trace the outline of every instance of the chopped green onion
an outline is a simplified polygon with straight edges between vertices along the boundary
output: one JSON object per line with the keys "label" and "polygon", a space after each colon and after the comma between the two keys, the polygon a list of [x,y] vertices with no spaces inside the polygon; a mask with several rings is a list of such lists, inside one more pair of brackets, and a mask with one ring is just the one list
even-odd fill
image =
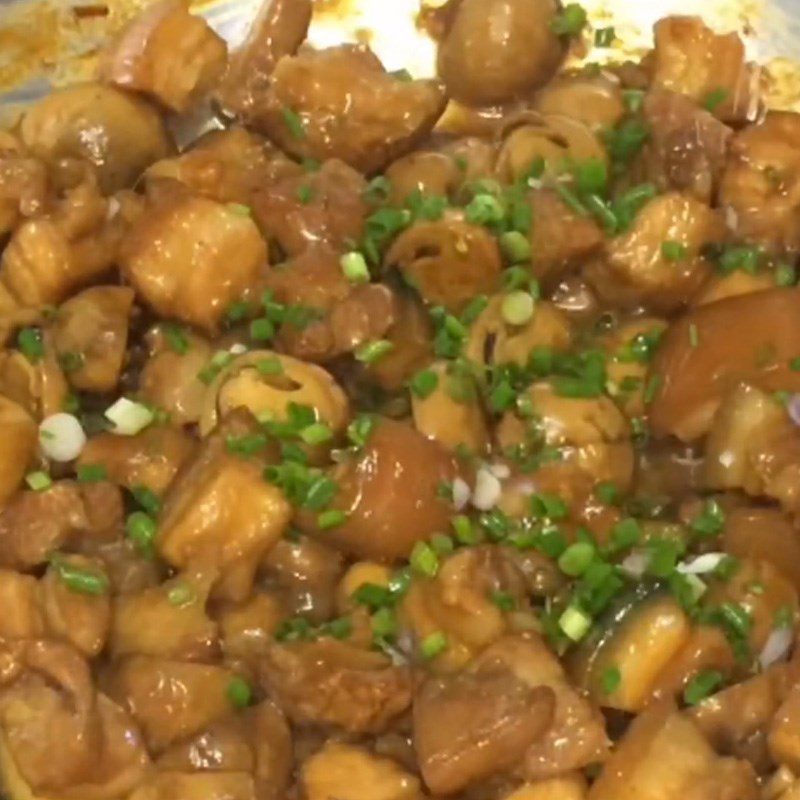
{"label": "chopped green onion", "polygon": [[785,287],[794,286],[797,282],[797,276],[795,268],[791,264],[781,263],[775,267],[774,274],[774,279],[777,286]]}
{"label": "chopped green onion", "polygon": [[592,626],[592,618],[576,606],[569,606],[561,615],[558,622],[559,627],[570,640],[577,642],[584,638]]}
{"label": "chopped green onion", "polygon": [[606,133],[604,137],[606,145],[613,161],[619,164],[627,164],[637,155],[650,136],[650,130],[640,117],[632,117],[625,120],[614,129]]}
{"label": "chopped green onion", "polygon": [[226,437],[226,446],[229,453],[245,458],[252,456],[265,448],[268,442],[267,434],[259,433],[255,433],[239,436],[232,436],[230,435]]}
{"label": "chopped green onion", "polygon": [[227,204],[227,209],[233,214],[244,217],[250,217],[252,213],[251,209],[249,206],[239,203],[232,202]]}
{"label": "chopped green onion", "polygon": [[725,522],[725,516],[723,511],[715,499],[711,499],[706,500],[700,513],[690,524],[691,530],[703,536],[713,536],[721,531]]}
{"label": "chopped green onion", "polygon": [[642,110],[644,100],[645,92],[641,90],[629,89],[622,92],[623,103],[630,114],[635,114]]}
{"label": "chopped green onion", "polygon": [[708,93],[704,99],[703,104],[704,108],[713,113],[720,105],[726,101],[729,96],[729,92],[727,89],[720,87]]}
{"label": "chopped green onion", "polygon": [[412,550],[409,560],[412,569],[419,574],[428,577],[435,577],[438,572],[439,566],[439,560],[437,554],[430,545],[424,542],[417,542]]}
{"label": "chopped green onion", "polygon": [[604,28],[600,28],[595,31],[595,35],[594,42],[596,47],[606,48],[611,47],[616,38],[616,33],[614,27],[606,27]]}
{"label": "chopped green onion", "polygon": [[190,345],[188,337],[184,328],[176,323],[165,323],[162,327],[162,332],[168,345],[172,350],[180,355],[184,355],[188,352]]}
{"label": "chopped green onion", "polygon": [[736,270],[741,270],[749,274],[754,274],[757,272],[762,253],[759,248],[751,246],[729,246],[724,249],[719,259],[719,268],[727,274]]}
{"label": "chopped green onion", "polygon": [[292,137],[299,140],[306,138],[306,130],[302,119],[298,113],[288,106],[282,107],[282,114],[283,120]]}
{"label": "chopped green onion", "polygon": [[454,551],[455,547],[455,543],[451,537],[440,533],[435,533],[430,540],[430,544],[437,555],[442,556],[448,555]]}
{"label": "chopped green onion", "polygon": [[590,158],[585,161],[578,163],[573,170],[578,191],[582,194],[598,194],[602,195],[606,191],[608,183],[608,170],[605,161],[598,158]]}
{"label": "chopped green onion", "polygon": [[270,356],[259,360],[255,364],[256,368],[260,375],[267,376],[284,374],[283,366],[280,360],[277,356]]}
{"label": "chopped green onion", "polygon": [[548,519],[556,521],[561,520],[566,518],[568,514],[568,508],[565,502],[558,496],[541,492],[531,496],[530,501],[531,512],[534,517],[538,519]]}
{"label": "chopped green onion", "polygon": [[468,517],[464,515],[457,515],[450,521],[454,531],[456,540],[461,544],[467,546],[477,544],[479,539],[478,534]]}
{"label": "chopped green onion", "polygon": [[174,586],[169,589],[167,596],[168,601],[172,606],[179,607],[184,607],[194,602],[197,598],[194,588],[188,584],[183,582],[179,582]]}
{"label": "chopped green onion", "polygon": [[304,428],[300,433],[300,438],[307,444],[312,446],[321,444],[328,441],[333,438],[333,432],[329,426],[324,423],[317,422]]}
{"label": "chopped green onion", "polygon": [[157,515],[161,508],[161,502],[156,494],[148,487],[144,485],[136,485],[129,490],[134,499],[146,512],[152,516]]}
{"label": "chopped green onion", "polygon": [[504,320],[507,324],[520,326],[527,324],[533,317],[535,309],[535,303],[533,297],[527,292],[521,290],[517,290],[506,295],[502,302],[501,311]]}
{"label": "chopped green onion", "polygon": [[606,505],[615,505],[619,501],[620,495],[619,489],[613,482],[605,481],[595,486],[594,493],[599,500]]}
{"label": "chopped green onion", "polygon": [[22,328],[17,335],[17,346],[30,363],[37,363],[44,355],[44,345],[42,339],[41,330],[37,328]]}
{"label": "chopped green onion", "polygon": [[392,189],[391,182],[384,176],[377,176],[371,180],[362,194],[363,198],[368,202],[373,203],[385,202],[390,197]]}
{"label": "chopped green onion", "polygon": [[516,602],[513,596],[507,592],[497,591],[490,592],[490,600],[499,610],[506,612],[511,612],[515,610],[516,606]]}
{"label": "chopped green onion", "polygon": [[685,258],[688,252],[688,248],[680,242],[673,240],[667,240],[662,243],[661,248],[661,252],[664,259],[671,262],[676,262]]}
{"label": "chopped green onion", "polygon": [[60,366],[65,373],[72,373],[82,368],[85,362],[85,357],[82,353],[69,351],[58,354],[58,361]]}
{"label": "chopped green onion", "polygon": [[250,684],[242,678],[237,676],[230,681],[226,691],[227,697],[233,707],[237,709],[243,709],[251,705],[253,698],[253,693]]}
{"label": "chopped green onion", "polygon": [[256,341],[270,341],[275,335],[275,327],[273,323],[270,319],[263,317],[251,321],[249,328],[249,334],[252,339]]}
{"label": "chopped green onion", "polygon": [[250,306],[248,302],[243,300],[239,300],[232,303],[228,308],[226,312],[226,319],[231,323],[235,323],[240,322],[246,318],[250,311]]}
{"label": "chopped green onion", "polygon": [[342,525],[347,519],[347,515],[345,512],[338,509],[330,509],[320,513],[317,518],[317,525],[322,530],[327,530]]}
{"label": "chopped green onion", "polygon": [[52,479],[45,471],[35,471],[28,473],[25,477],[25,481],[31,490],[39,492],[44,491],[52,485]]}
{"label": "chopped green onion", "polygon": [[583,574],[588,568],[595,556],[596,552],[594,547],[587,542],[575,542],[566,549],[561,555],[558,560],[558,565],[562,572],[571,577],[577,577]]}
{"label": "chopped green onion", "polygon": [[619,227],[619,219],[611,206],[598,195],[592,194],[585,197],[584,200],[586,207],[598,220],[603,226],[607,233],[612,234],[616,233]]}
{"label": "chopped green onion", "polygon": [[348,438],[354,446],[360,448],[364,446],[368,440],[376,424],[376,418],[369,414],[361,414],[354,419],[349,425],[347,431]]}
{"label": "chopped green onion", "polygon": [[388,605],[375,610],[370,619],[371,629],[374,640],[381,641],[390,641],[394,639],[396,635],[398,626],[397,619],[394,611]]}
{"label": "chopped green onion", "polygon": [[499,243],[502,251],[507,261],[512,264],[517,264],[529,261],[532,253],[530,244],[528,238],[521,232],[514,230],[502,234],[499,239]]}
{"label": "chopped green onion", "polygon": [[139,551],[146,555],[151,554],[157,531],[156,521],[149,515],[142,511],[136,511],[128,516],[125,527],[127,536],[136,546]]}
{"label": "chopped green onion", "polygon": [[373,364],[380,360],[394,349],[394,344],[388,340],[383,339],[369,342],[358,348],[354,353],[356,360],[366,364]]}
{"label": "chopped green onion", "polygon": [[370,275],[367,263],[365,257],[360,252],[352,251],[343,255],[340,259],[341,268],[348,281],[355,284],[364,283],[368,283],[370,279]]}
{"label": "chopped green onion", "polygon": [[314,194],[314,188],[309,184],[303,184],[297,188],[297,198],[300,203],[307,206],[313,200]]}
{"label": "chopped green onion", "polygon": [[699,342],[699,335],[697,326],[695,323],[691,323],[688,328],[689,334],[689,338],[690,346],[694,349],[698,348]]}
{"label": "chopped green onion", "polygon": [[466,207],[464,211],[467,222],[476,225],[493,225],[501,223],[505,216],[505,211],[499,200],[491,194],[476,194]]}
{"label": "chopped green onion", "polygon": [[662,383],[662,377],[657,374],[651,374],[648,378],[643,395],[643,400],[646,405],[651,404],[655,398]]}
{"label": "chopped green onion", "polygon": [[685,688],[683,697],[685,702],[689,705],[696,705],[713,693],[723,683],[723,676],[721,672],[714,670],[704,670],[697,674],[689,683]]}
{"label": "chopped green onion", "polygon": [[442,653],[447,647],[448,643],[445,634],[441,632],[436,632],[429,635],[422,640],[420,647],[422,656],[426,660],[432,660]]}
{"label": "chopped green onion", "polygon": [[77,481],[85,483],[90,483],[103,481],[107,479],[107,472],[106,467],[102,464],[86,464],[78,466],[76,471]]}
{"label": "chopped green onion", "polygon": [[601,677],[601,683],[604,694],[609,695],[615,692],[620,686],[622,677],[619,668],[615,666],[611,666],[604,670]]}
{"label": "chopped green onion", "polygon": [[572,189],[561,183],[556,183],[555,188],[557,193],[566,206],[575,213],[581,216],[589,216],[589,211]]}
{"label": "chopped green onion", "polygon": [[101,572],[79,567],[68,561],[59,553],[51,555],[50,564],[56,570],[61,581],[72,591],[76,593],[97,596],[106,595],[109,589],[109,581],[107,576]]}
{"label": "chopped green onion", "polygon": [[414,395],[421,399],[425,399],[431,395],[436,389],[439,383],[439,378],[436,372],[432,370],[423,370],[415,375],[409,383],[409,387]]}
{"label": "chopped green onion", "polygon": [[560,36],[575,36],[581,33],[587,22],[588,18],[585,9],[577,3],[571,3],[563,7],[562,11],[556,15],[550,23],[550,27],[553,32]]}

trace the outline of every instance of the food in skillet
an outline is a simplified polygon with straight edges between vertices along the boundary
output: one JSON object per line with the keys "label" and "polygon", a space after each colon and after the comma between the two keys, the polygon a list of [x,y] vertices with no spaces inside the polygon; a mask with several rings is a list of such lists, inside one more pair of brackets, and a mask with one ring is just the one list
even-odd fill
{"label": "food in skillet", "polygon": [[[440,39],[437,80],[387,72],[365,45],[315,50],[304,43],[312,8],[307,0],[269,2],[235,54],[181,0],[164,0],[150,7],[107,47],[95,82],[55,91],[0,135],[0,774],[2,797],[13,800],[795,800],[800,797],[800,651],[796,647],[800,577],[800,343],[800,115],[763,108],[759,69],[746,61],[738,35],[713,33],[698,17],[670,17],[656,24],[654,49],[641,62],[567,69],[567,51],[583,38],[609,48],[614,29],[589,29],[581,6],[546,0],[454,0],[428,21]],[[211,101],[226,124],[178,152],[166,122]]]}

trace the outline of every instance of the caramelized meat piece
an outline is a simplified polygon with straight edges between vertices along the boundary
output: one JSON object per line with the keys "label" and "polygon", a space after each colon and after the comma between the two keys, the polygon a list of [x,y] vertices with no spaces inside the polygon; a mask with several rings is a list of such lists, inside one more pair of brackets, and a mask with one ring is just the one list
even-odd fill
{"label": "caramelized meat piece", "polygon": [[[83,594],[69,587],[60,576],[57,569],[51,566],[41,581],[42,605],[47,627],[54,636],[67,641],[88,658],[97,656],[105,645],[111,620],[112,609],[108,594]],[[65,561],[72,567],[90,572],[104,574],[100,561],[80,556],[68,556]]]}
{"label": "caramelized meat piece", "polygon": [[193,661],[208,661],[218,654],[217,625],[208,616],[205,608],[213,576],[200,573],[180,573],[177,577],[163,584],[140,592],[123,595],[115,599],[109,645],[110,654],[115,658],[136,654]]}
{"label": "caramelized meat piece", "polygon": [[224,130],[213,130],[204,135],[178,156],[158,161],[148,168],[145,174],[149,188],[159,181],[176,180],[185,186],[194,194],[223,203],[236,203],[251,206],[255,192],[283,176],[301,173],[302,168],[287,158],[265,139],[239,126],[233,126]]}
{"label": "caramelized meat piece", "polygon": [[161,0],[133,20],[102,55],[99,70],[101,80],[126,89],[130,89],[148,94],[171,110],[180,113],[184,112],[210,92],[222,75],[226,65],[227,48],[225,43],[202,18],[190,14],[186,0]]}
{"label": "caramelized meat piece", "polygon": [[688,96],[698,104],[709,104],[713,106],[715,115],[726,121],[743,121],[756,119],[760,105],[760,68],[745,63],[744,45],[737,33],[715,34],[699,17],[673,16],[659,20],[654,27],[655,45],[652,68],[652,85]]}
{"label": "caramelized meat piece", "polygon": [[20,124],[20,134],[23,142],[32,154],[48,162],[63,158],[85,159],[96,167],[101,187],[108,193],[131,186],[150,164],[171,153],[173,146],[159,113],[145,101],[111,87],[90,83],[64,88],[49,94],[26,113]]}
{"label": "caramelized meat piece", "polygon": [[324,543],[315,541],[307,537],[302,537],[295,541],[282,539],[273,546],[262,561],[265,579],[269,584],[279,588],[287,598],[287,604],[293,613],[301,615],[320,623],[333,616],[335,589],[344,567],[343,559],[338,552]]}
{"label": "caramelized meat piece", "polygon": [[45,640],[30,640],[20,650],[21,673],[15,681],[0,692],[0,761],[3,765],[3,786],[14,798],[60,796],[111,798],[127,795],[142,780],[149,760],[137,728],[126,712],[107,697],[94,689],[88,664],[69,646]]}
{"label": "caramelized meat piece", "polygon": [[378,59],[366,48],[348,45],[319,51],[307,50],[277,62],[269,88],[250,116],[250,124],[269,135],[282,149],[296,157],[323,160],[336,157],[365,173],[374,172],[411,149],[429,133],[444,109],[446,95],[438,82],[429,80],[405,82],[386,73]]}
{"label": "caramelized meat piece", "polygon": [[482,653],[475,663],[484,669],[506,668],[533,689],[546,687],[554,694],[555,706],[549,728],[527,747],[521,772],[528,780],[540,779],[562,774],[605,759],[609,746],[604,720],[597,710],[569,684],[558,660],[537,635],[532,635],[502,638]]}
{"label": "caramelized meat piece", "polygon": [[555,705],[553,691],[546,687],[532,688],[507,669],[484,668],[441,678],[429,677],[417,692],[414,701],[414,743],[423,777],[429,789],[438,794],[448,794],[460,791],[492,775],[510,770],[522,760],[528,747],[545,733],[552,720]]}
{"label": "caramelized meat piece", "polygon": [[51,554],[79,534],[103,539],[116,534],[122,521],[122,504],[118,491],[108,485],[94,484],[81,487],[70,481],[59,481],[44,492],[22,491],[0,513],[0,564],[24,570],[46,563]]}
{"label": "caramelized meat piece", "polygon": [[339,727],[351,733],[375,733],[383,730],[411,704],[411,675],[408,668],[395,666],[382,654],[361,649],[334,639],[321,639],[315,642],[300,642],[275,645],[268,650],[262,665],[261,683],[291,720],[297,723]]}
{"label": "caramelized meat piece", "polygon": [[547,286],[554,286],[565,273],[599,251],[605,240],[602,230],[594,220],[576,213],[567,206],[554,190],[532,191],[529,197],[532,213],[532,225],[529,237],[532,251],[532,270],[535,276]]}
{"label": "caramelized meat piece", "polygon": [[159,495],[163,494],[179,470],[194,454],[196,445],[186,432],[174,426],[151,425],[139,434],[132,436],[121,436],[110,433],[102,433],[90,439],[78,459],[78,466],[100,465],[104,467],[109,480],[121,486],[131,489],[144,486]]}
{"label": "caramelized meat piece", "polygon": [[[3,442],[3,456],[0,462],[0,506],[8,501],[20,486],[28,466],[34,455],[38,439],[37,425],[22,406],[12,400],[0,395],[0,436]],[[4,516],[0,513],[0,519]]]}
{"label": "caramelized meat piece", "polygon": [[19,142],[10,134],[0,131],[0,235],[5,235],[11,232],[22,219],[42,213],[50,199],[49,192],[50,188],[45,164],[38,159],[30,157],[24,150]]}
{"label": "caramelized meat piece", "polygon": [[[740,382],[748,382],[766,391],[800,390],[800,374],[788,368],[789,361],[800,351],[800,292],[794,289],[774,289],[731,298],[699,307],[673,323],[664,335],[651,366],[651,374],[659,376],[660,386],[650,407],[650,428],[656,436],[674,435],[685,441],[693,441],[707,433],[723,397]],[[690,329],[697,332],[697,347],[693,347]]]}
{"label": "caramelized meat piece", "polygon": [[35,639],[43,636],[45,629],[45,622],[41,604],[41,596],[39,584],[35,577],[22,574],[13,570],[3,569],[0,572],[0,601],[6,612],[0,620],[0,636],[3,640],[26,639]]}
{"label": "caramelized meat piece", "polygon": [[[234,600],[244,599],[250,591],[259,559],[283,533],[290,516],[289,504],[279,490],[263,479],[261,466],[256,459],[246,459],[233,454],[228,448],[227,441],[237,435],[222,432],[208,439],[195,457],[171,484],[164,500],[156,544],[159,553],[170,565],[184,569],[193,562],[208,564],[219,572],[219,581],[214,590],[218,596]],[[251,426],[243,426],[243,430],[251,432]]]}
{"label": "caramelized meat piece", "polygon": [[327,800],[332,797],[342,800],[420,800],[422,796],[419,780],[390,759],[377,756],[362,748],[342,743],[329,742],[302,765],[301,781],[307,800]]}
{"label": "caramelized meat piece", "polygon": [[643,105],[644,118],[649,125],[650,137],[643,155],[644,176],[665,191],[671,189],[689,193],[698,200],[708,204],[715,200],[733,131],[708,112],[699,107],[690,99],[674,92],[653,89],[645,97]]}
{"label": "caramelized meat piece", "polygon": [[[653,200],[639,213],[630,231],[610,241],[604,259],[595,262],[587,269],[586,276],[601,298],[617,306],[634,308],[643,305],[657,311],[673,311],[688,303],[711,272],[711,266],[702,254],[702,247],[723,239],[724,223],[717,213],[692,197],[675,193],[668,193]],[[665,255],[664,242],[676,243],[678,258]]]}
{"label": "caramelized meat piece", "polygon": [[267,262],[266,246],[253,221],[236,206],[220,204],[200,197],[178,196],[172,200],[154,204],[130,231],[123,245],[121,267],[140,296],[161,316],[176,318],[214,334],[230,304],[254,288]]}
{"label": "caramelized meat piece", "polygon": [[175,661],[156,657],[133,656],[117,661],[107,676],[108,692],[127,710],[140,726],[151,752],[157,753],[179,740],[194,735],[231,711],[231,702],[227,694],[229,685],[235,676],[232,672],[219,666]]}
{"label": "caramelized meat piece", "polygon": [[361,240],[364,219],[368,212],[368,207],[362,195],[368,185],[361,175],[342,161],[329,159],[318,170],[297,175],[288,175],[256,193],[253,199],[254,218],[266,236],[277,243],[287,256],[297,256],[312,245],[326,244],[336,251],[349,249],[347,244]]}
{"label": "caramelized meat piece", "polygon": [[279,60],[285,56],[293,55],[306,37],[313,10],[312,0],[275,0],[263,2],[242,47],[232,55],[227,73],[216,97],[225,110],[243,118],[248,123],[253,117],[257,118],[264,94],[268,91],[272,74]]}
{"label": "caramelized meat piece", "polygon": [[749,764],[717,755],[690,719],[680,714],[668,702],[655,705],[638,717],[627,731],[616,751],[606,764],[599,778],[589,790],[588,800],[670,800],[675,797],[686,796],[703,800],[707,798],[735,798],[743,800],[756,800],[759,796],[755,775]]}
{"label": "caramelized meat piece", "polygon": [[358,453],[349,456],[333,471],[339,490],[333,505],[345,511],[348,516],[343,524],[320,535],[347,554],[384,561],[392,561],[407,557],[416,542],[425,539],[434,532],[446,529],[449,523],[450,509],[437,491],[440,483],[452,481],[458,473],[455,460],[438,444],[427,439],[408,425],[381,418],[375,424],[363,449]]}
{"label": "caramelized meat piece", "polygon": [[788,112],[769,112],[763,121],[745,128],[733,138],[727,166],[723,175],[720,190],[720,203],[735,217],[734,230],[744,239],[766,247],[795,253],[800,247],[800,225],[797,220],[800,206],[800,115]]}
{"label": "caramelized meat piece", "polygon": [[556,70],[563,55],[562,43],[551,27],[558,9],[554,0],[463,0],[458,6],[439,49],[438,68],[450,96],[469,105],[488,105],[506,102],[528,93],[546,83]]}
{"label": "caramelized meat piece", "polygon": [[87,289],[72,297],[59,308],[53,328],[53,340],[57,354],[63,363],[67,364],[67,376],[71,385],[82,390],[96,392],[109,392],[117,385],[125,356],[128,335],[129,319],[134,299],[134,292],[128,287],[98,286]]}
{"label": "caramelized meat piece", "polygon": [[386,254],[384,261],[387,266],[396,266],[405,280],[417,290],[425,301],[432,305],[441,305],[457,313],[476,295],[490,293],[496,287],[502,267],[500,252],[497,243],[485,228],[470,224],[455,215],[435,222],[419,221],[398,236]]}

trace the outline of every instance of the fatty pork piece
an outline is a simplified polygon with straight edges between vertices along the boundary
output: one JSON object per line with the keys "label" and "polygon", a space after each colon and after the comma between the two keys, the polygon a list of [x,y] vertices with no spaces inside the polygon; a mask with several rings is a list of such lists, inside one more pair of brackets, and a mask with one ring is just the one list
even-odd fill
{"label": "fatty pork piece", "polygon": [[216,332],[229,306],[255,287],[267,264],[266,245],[251,217],[235,204],[223,204],[179,192],[175,195],[154,201],[128,233],[122,246],[120,267],[142,299],[160,316],[180,320],[212,333]]}
{"label": "fatty pork piece", "polygon": [[223,39],[216,34],[202,17],[189,14],[188,0],[161,0],[148,8],[125,27],[117,39],[102,54],[99,69],[99,79],[121,88],[134,90],[147,94],[172,111],[183,113],[212,90],[226,69],[227,47]]}
{"label": "fatty pork piece", "polygon": [[127,796],[142,780],[149,765],[149,758],[137,726],[126,711],[94,687],[89,665],[79,653],[68,645],[48,640],[34,639],[22,642],[2,644],[3,662],[10,666],[0,691],[0,768],[2,772],[4,793],[12,800],[57,797],[78,797],[106,800]]}
{"label": "fatty pork piece", "polygon": [[265,133],[284,150],[294,157],[319,159],[338,158],[364,173],[377,172],[398,157],[408,152],[430,132],[444,109],[446,98],[443,87],[435,80],[404,81],[387,73],[375,55],[363,46],[344,45],[323,50],[305,50],[294,56],[287,56],[278,62],[268,89],[250,114],[249,125]]}
{"label": "fatty pork piece", "polygon": [[263,460],[256,458],[243,458],[231,453],[227,441],[258,432],[258,427],[250,414],[244,418],[236,417],[227,424],[223,423],[203,444],[198,452],[169,487],[159,519],[156,550],[173,567],[183,569],[198,561],[215,569],[220,577],[212,590],[215,597],[237,601],[242,600],[250,593],[259,560],[284,532],[291,515],[290,506],[280,490],[263,479]]}

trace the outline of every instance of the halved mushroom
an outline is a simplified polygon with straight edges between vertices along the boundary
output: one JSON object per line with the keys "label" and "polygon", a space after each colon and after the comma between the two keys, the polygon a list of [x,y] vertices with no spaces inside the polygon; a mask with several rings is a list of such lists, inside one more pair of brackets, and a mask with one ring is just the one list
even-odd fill
{"label": "halved mushroom", "polygon": [[173,146],[159,112],[144,100],[114,88],[95,83],[86,83],[51,92],[25,113],[20,124],[20,136],[30,152],[49,163],[64,158],[86,159],[96,167],[101,186],[106,193],[130,187],[149,165],[171,153]]}
{"label": "halved mushroom", "polygon": [[201,435],[207,435],[227,412],[242,407],[249,409],[256,417],[287,422],[290,404],[304,405],[314,409],[318,420],[326,424],[336,433],[341,432],[349,419],[349,407],[346,395],[328,372],[318,366],[267,350],[253,351],[235,358],[215,379],[207,390],[200,426]]}
{"label": "halved mushroom", "polygon": [[607,153],[598,137],[587,124],[576,118],[558,114],[542,115],[531,112],[526,112],[518,118],[511,120],[506,126],[503,143],[497,158],[496,173],[501,181],[512,183],[528,175],[533,163],[540,159],[544,162],[544,175],[556,179],[565,162],[581,163],[593,159],[606,163],[608,159]]}
{"label": "halved mushroom", "polygon": [[625,113],[620,81],[609,72],[598,72],[588,71],[569,72],[558,75],[537,93],[534,103],[534,109],[546,116],[556,115],[576,118],[596,131],[614,127]]}
{"label": "halved mushroom", "polygon": [[364,46],[342,45],[324,50],[309,50],[281,59],[276,66],[267,93],[249,115],[251,126],[263,131],[285,151],[296,157],[319,159],[338,158],[362,172],[372,173],[407,152],[430,132],[444,109],[446,99],[443,87],[435,80],[402,81],[387,73],[375,55]]}
{"label": "halved mushroom", "polygon": [[429,368],[436,377],[438,385],[424,398],[412,392],[412,413],[415,427],[426,436],[439,442],[454,451],[460,446],[468,448],[470,452],[479,455],[486,451],[489,441],[486,418],[479,398],[474,377],[455,370],[445,362],[437,362]]}
{"label": "halved mushroom", "polygon": [[469,105],[488,105],[506,102],[526,94],[546,83],[557,69],[564,52],[562,42],[551,26],[558,10],[555,0],[465,0],[458,5],[439,49],[438,68],[449,94],[457,100]]}
{"label": "halved mushroom", "polygon": [[470,328],[470,333],[465,352],[466,357],[475,363],[487,365],[513,363],[523,366],[527,363],[531,353],[537,348],[549,348],[556,351],[566,351],[572,342],[572,332],[568,318],[551,303],[546,301],[536,302],[531,320],[521,325],[510,324],[503,316],[503,305],[506,295],[495,295]]}
{"label": "halved mushroom", "polygon": [[182,320],[212,333],[216,331],[228,307],[255,287],[267,263],[267,248],[253,220],[236,206],[220,204],[204,198],[179,194],[175,197],[153,203],[128,233],[122,247],[120,266],[141,298],[160,316]]}
{"label": "halved mushroom", "polygon": [[401,206],[411,197],[416,194],[440,197],[449,197],[466,177],[452,156],[443,152],[419,150],[397,159],[386,169],[385,176],[390,181],[390,191],[389,200],[391,204]]}
{"label": "halved mushroom", "polygon": [[203,18],[190,14],[187,0],[161,0],[133,19],[101,56],[98,73],[101,80],[122,88],[146,93],[173,111],[183,113],[209,93],[221,77],[227,62],[227,47],[224,40],[215,33]]}
{"label": "halved mushroom", "polygon": [[491,293],[496,287],[502,268],[502,261],[497,241],[485,228],[470,224],[457,214],[450,214],[437,221],[419,221],[398,236],[385,255],[384,264],[398,268],[406,281],[416,289],[427,303],[443,306],[458,313],[475,295]]}

